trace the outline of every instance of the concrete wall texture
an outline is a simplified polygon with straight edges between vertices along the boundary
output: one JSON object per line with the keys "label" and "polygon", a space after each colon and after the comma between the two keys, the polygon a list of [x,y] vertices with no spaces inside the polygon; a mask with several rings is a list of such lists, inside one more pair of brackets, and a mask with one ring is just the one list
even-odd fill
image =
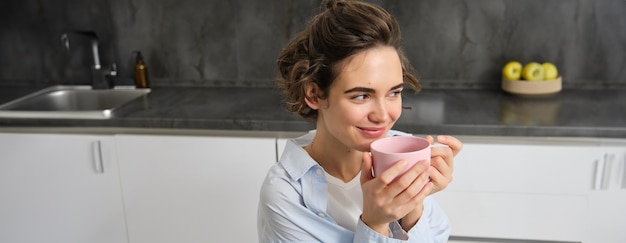
{"label": "concrete wall texture", "polygon": [[[18,84],[39,83],[72,84],[88,83],[90,59],[87,41],[71,34],[71,50],[64,49],[60,38],[63,33],[79,30],[91,30],[98,34],[101,56],[104,64],[117,63],[120,75],[117,84],[132,84],[134,51],[141,51],[145,57],[153,86],[231,86],[260,87],[271,86],[276,74],[275,60],[280,50],[306,23],[319,10],[320,0],[230,0],[62,0],[58,1],[6,0],[0,3],[0,84]],[[499,88],[502,66],[510,60],[548,62],[556,64],[562,74],[565,88],[585,88],[606,89],[626,86],[626,14],[626,0],[408,0],[386,1],[370,1],[380,5],[396,17],[402,28],[404,50],[421,79],[424,88],[463,89]]]}

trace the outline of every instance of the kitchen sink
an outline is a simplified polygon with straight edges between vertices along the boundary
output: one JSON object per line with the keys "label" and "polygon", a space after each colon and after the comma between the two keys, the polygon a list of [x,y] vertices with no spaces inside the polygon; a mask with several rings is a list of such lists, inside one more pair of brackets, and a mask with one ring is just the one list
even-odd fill
{"label": "kitchen sink", "polygon": [[0,105],[0,118],[55,118],[62,119],[67,118],[90,119],[107,119],[112,117],[113,110],[137,98],[145,95],[150,92],[150,89],[137,89],[132,86],[117,86],[113,89],[94,89],[90,86],[84,85],[76,85],[70,86],[58,85],[41,90],[24,96],[4,104]]}

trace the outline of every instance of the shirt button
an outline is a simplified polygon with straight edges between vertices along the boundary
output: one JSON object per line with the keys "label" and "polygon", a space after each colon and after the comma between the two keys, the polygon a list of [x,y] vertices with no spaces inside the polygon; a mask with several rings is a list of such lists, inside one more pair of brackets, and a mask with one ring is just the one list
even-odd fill
{"label": "shirt button", "polygon": [[325,214],[320,212],[319,214],[318,212],[318,216],[321,217],[325,217]]}
{"label": "shirt button", "polygon": [[316,172],[317,175],[321,175],[323,173],[322,170],[323,169],[317,169]]}

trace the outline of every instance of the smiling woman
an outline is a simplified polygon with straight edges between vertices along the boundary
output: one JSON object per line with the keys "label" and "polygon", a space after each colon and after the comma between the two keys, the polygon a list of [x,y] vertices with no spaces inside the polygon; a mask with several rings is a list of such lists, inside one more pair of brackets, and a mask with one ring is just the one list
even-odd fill
{"label": "smiling woman", "polygon": [[378,46],[387,46],[395,49],[401,64],[403,81],[416,91],[420,91],[420,85],[417,79],[411,72],[410,64],[401,49],[401,38],[399,25],[389,13],[379,7],[362,3],[347,1],[324,1],[322,5],[323,11],[312,19],[309,26],[295,37],[280,54],[278,61],[278,66],[281,77],[277,82],[277,86],[284,90],[285,98],[289,110],[297,113],[306,118],[313,118],[317,117],[317,111],[309,109],[303,102],[308,97],[304,94],[306,85],[315,84],[320,90],[320,95],[326,94],[332,82],[337,76],[342,67],[341,63],[356,53]]}
{"label": "smiling woman", "polygon": [[[328,91],[325,99],[319,99],[319,89],[313,84],[306,87],[306,96],[312,98],[306,99],[307,106],[318,112],[317,133],[316,140],[322,140],[327,141],[322,145],[332,147],[347,147],[361,151],[367,151],[371,142],[384,136],[401,114],[402,102],[400,94],[403,86],[401,65],[396,51],[393,47],[381,46],[371,48],[358,53],[340,64],[342,69]],[[328,167],[327,171],[335,176],[342,176],[335,172]],[[355,169],[360,170],[360,163]]]}
{"label": "smiling woman", "polygon": [[462,147],[461,142],[450,136],[440,136],[437,141],[445,146],[433,147],[431,161],[420,161],[410,168],[403,159],[376,177],[372,176],[372,162],[369,152],[371,143],[383,137],[408,134],[391,130],[402,111],[402,93],[405,83],[417,91],[421,88],[418,81],[410,71],[409,63],[402,53],[399,25],[390,14],[380,7],[363,2],[331,0],[322,2],[322,12],[315,16],[306,28],[294,38],[280,54],[278,64],[281,77],[276,84],[284,91],[287,109],[316,122],[316,130],[288,142],[281,158],[270,170],[262,186],[258,212],[258,232],[260,242],[394,242],[401,240],[412,242],[446,242],[449,234],[449,223],[443,211],[429,195],[446,187],[451,180],[453,160]]}

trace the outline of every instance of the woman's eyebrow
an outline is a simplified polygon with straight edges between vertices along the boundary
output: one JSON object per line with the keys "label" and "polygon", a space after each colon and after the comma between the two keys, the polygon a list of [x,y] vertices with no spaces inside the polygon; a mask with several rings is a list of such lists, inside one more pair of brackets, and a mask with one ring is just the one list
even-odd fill
{"label": "woman's eyebrow", "polygon": [[391,88],[390,91],[393,90],[398,89],[403,87],[404,83],[401,83]]}
{"label": "woman's eyebrow", "polygon": [[[370,88],[364,87],[354,87],[354,88],[344,91],[344,95],[345,94],[353,92],[362,92],[371,93],[375,92],[375,90]],[[401,83],[397,85],[392,87],[389,91],[401,88],[405,84]]]}
{"label": "woman's eyebrow", "polygon": [[370,93],[374,92],[374,90],[370,88],[362,87],[354,87],[354,88],[344,91],[344,94],[355,92],[363,92]]}

